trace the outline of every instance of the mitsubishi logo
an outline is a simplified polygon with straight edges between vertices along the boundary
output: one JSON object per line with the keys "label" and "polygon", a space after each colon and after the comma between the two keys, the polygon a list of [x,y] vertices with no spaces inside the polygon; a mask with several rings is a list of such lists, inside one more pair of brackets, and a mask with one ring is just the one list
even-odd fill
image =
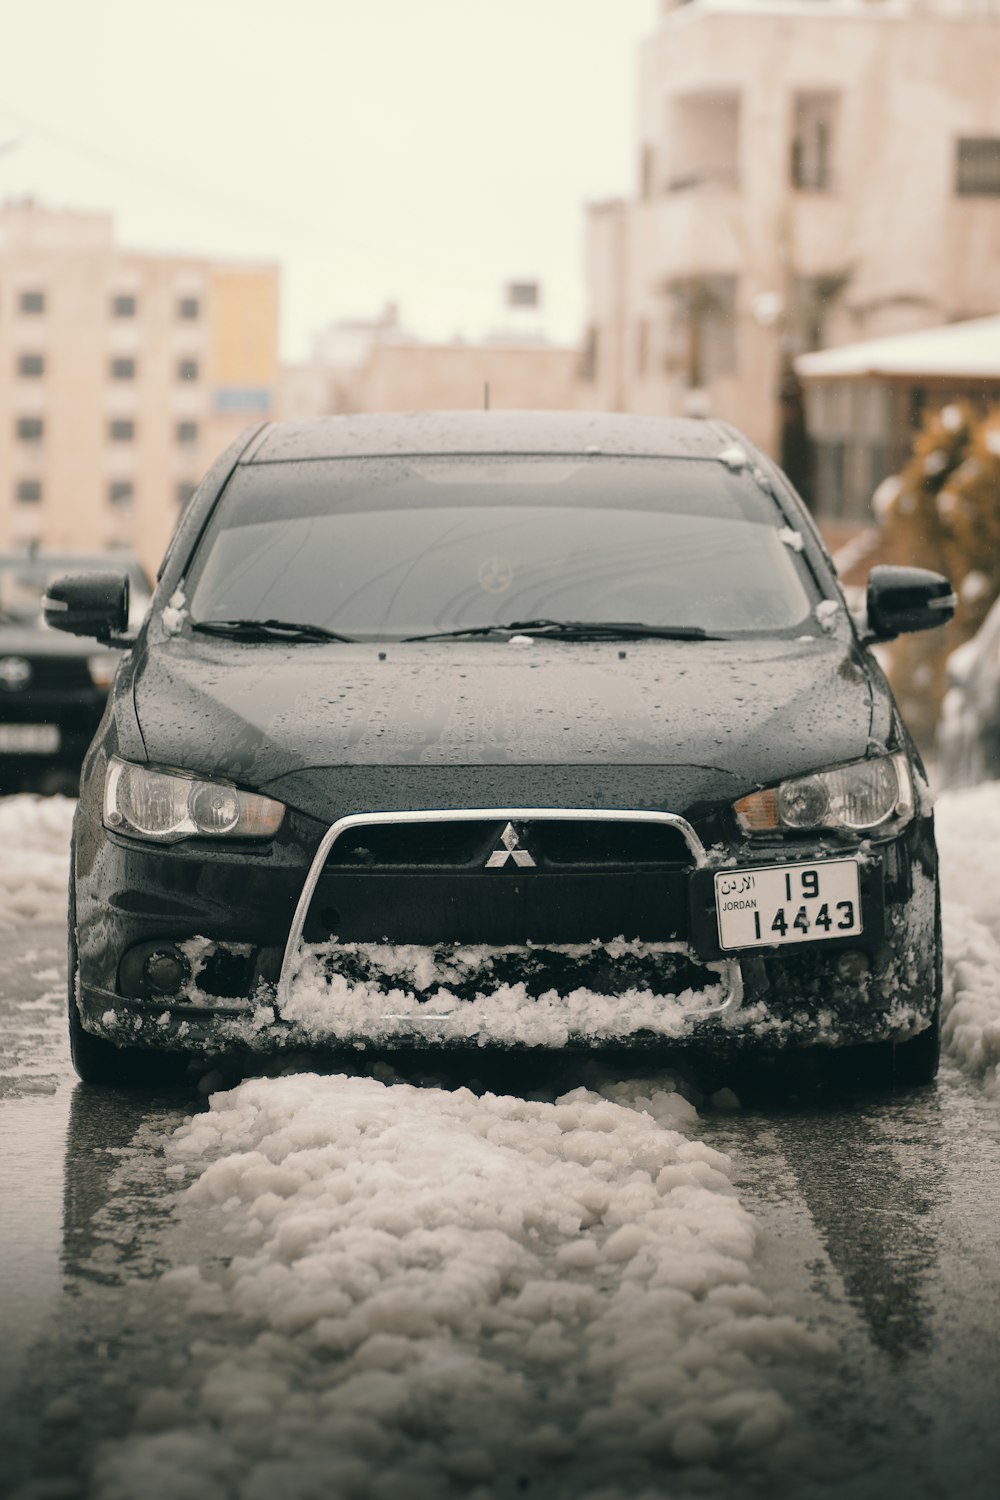
{"label": "mitsubishi logo", "polygon": [[511,859],[518,867],[535,867],[535,862],[531,855],[519,845],[519,838],[512,824],[508,821],[501,836],[502,849],[496,849],[489,857],[485,868],[501,868]]}
{"label": "mitsubishi logo", "polygon": [[0,682],[5,688],[14,689],[22,687],[32,678],[32,668],[30,663],[23,658],[14,656],[0,658]]}

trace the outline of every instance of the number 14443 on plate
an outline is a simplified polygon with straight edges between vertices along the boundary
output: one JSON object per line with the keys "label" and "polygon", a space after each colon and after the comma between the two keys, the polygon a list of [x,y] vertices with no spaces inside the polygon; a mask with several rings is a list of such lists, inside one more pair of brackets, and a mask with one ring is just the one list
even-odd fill
{"label": "number 14443 on plate", "polygon": [[726,950],[849,937],[862,932],[859,868],[855,858],[819,862],[732,869],[715,874],[715,895],[720,944]]}

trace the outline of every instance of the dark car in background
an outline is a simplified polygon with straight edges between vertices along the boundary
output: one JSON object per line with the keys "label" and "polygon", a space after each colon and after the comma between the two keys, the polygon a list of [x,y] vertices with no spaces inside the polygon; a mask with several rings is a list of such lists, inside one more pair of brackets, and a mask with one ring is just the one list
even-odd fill
{"label": "dark car in background", "polygon": [[146,624],[128,639],[122,594],[77,579],[49,587],[49,623],[128,645],[106,717],[85,762],[75,826],[70,899],[70,1035],[76,1069],[89,1081],[127,1081],[147,1048],[206,1053],[295,1046],[692,1044],[765,1050],[877,1043],[887,1081],[926,1082],[937,1069],[941,969],[936,847],[924,772],[869,643],[946,621],[955,605],[947,580],[915,569],[873,569],[864,621],[849,616],[820,536],[781,471],[722,422],[572,414],[490,413],[331,418],[262,426],[223,456],[197,490],[170,547]]}
{"label": "dark car in background", "polygon": [[138,623],[149,601],[151,586],[138,562],[127,554],[26,551],[0,554],[0,795],[26,790],[76,795],[81,764],[101,718],[121,653],[85,640],[70,639],[46,626],[41,601],[51,580],[70,573],[80,575],[111,570],[127,572],[132,592],[132,617]]}

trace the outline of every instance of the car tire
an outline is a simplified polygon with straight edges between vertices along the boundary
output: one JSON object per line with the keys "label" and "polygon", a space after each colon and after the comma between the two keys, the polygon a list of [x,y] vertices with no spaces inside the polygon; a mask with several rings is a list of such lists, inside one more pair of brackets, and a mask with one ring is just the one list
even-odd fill
{"label": "car tire", "polygon": [[929,1026],[908,1041],[892,1044],[890,1061],[891,1073],[890,1083],[893,1088],[919,1086],[931,1083],[938,1073],[941,1047],[941,999],[943,983],[943,946],[939,887],[935,905],[934,968],[935,1006]]}
{"label": "car tire", "polygon": [[83,1026],[77,1001],[79,974],[79,959],[76,929],[75,888],[71,875],[68,904],[67,974],[68,978],[68,1025],[70,1054],[74,1069],[84,1083],[103,1086],[130,1086],[142,1081],[142,1076],[148,1067],[147,1060],[134,1049],[122,1048],[87,1031]]}
{"label": "car tire", "polygon": [[930,1084],[938,1073],[941,1042],[940,1009],[935,1012],[930,1026],[908,1041],[891,1045],[891,1082],[893,1087],[908,1087]]}

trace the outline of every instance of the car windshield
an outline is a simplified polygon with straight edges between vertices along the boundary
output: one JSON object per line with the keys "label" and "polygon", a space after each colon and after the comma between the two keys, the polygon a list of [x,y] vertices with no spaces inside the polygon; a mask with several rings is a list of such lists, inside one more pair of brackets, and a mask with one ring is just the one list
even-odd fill
{"label": "car windshield", "polygon": [[148,582],[135,560],[111,555],[104,557],[63,555],[21,557],[0,557],[0,624],[42,625],[42,599],[51,582],[67,575],[97,572],[123,572],[129,574],[131,588],[130,615],[136,623],[148,604],[151,594]]}
{"label": "car windshield", "polygon": [[706,459],[477,457],[306,461],[251,465],[238,469],[214,513],[188,575],[186,591],[191,622],[265,620],[307,622],[358,640],[391,639],[530,621],[631,622],[717,634],[781,632],[802,626],[811,611],[809,576],[773,499],[749,474]]}

